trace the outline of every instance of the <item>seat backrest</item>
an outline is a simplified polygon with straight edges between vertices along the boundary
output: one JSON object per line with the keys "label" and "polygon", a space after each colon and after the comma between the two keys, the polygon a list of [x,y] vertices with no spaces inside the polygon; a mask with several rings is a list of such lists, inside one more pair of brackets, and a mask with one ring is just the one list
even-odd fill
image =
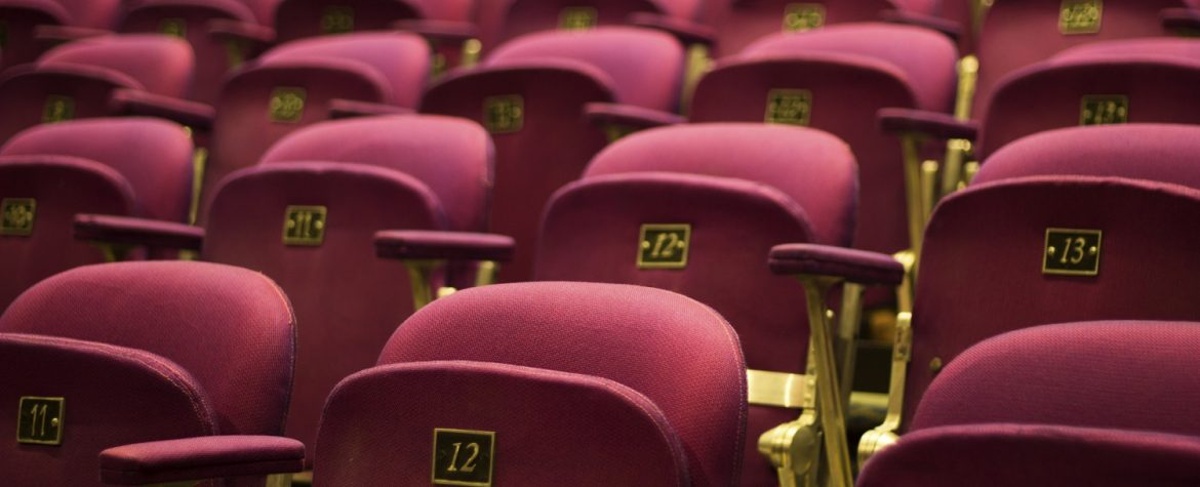
{"label": "seat backrest", "polygon": [[[783,34],[766,38],[739,55],[726,58],[700,80],[692,97],[690,119],[696,122],[736,121],[804,125],[832,133],[849,143],[860,165],[861,205],[854,246],[890,254],[909,247],[902,156],[897,138],[874,129],[878,109],[890,107],[919,107],[942,111],[949,110],[954,94],[954,45],[943,36],[919,28],[874,24],[830,27],[798,34]],[[897,48],[905,45],[911,52]]]}
{"label": "seat backrest", "polygon": [[487,210],[491,197],[494,148],[490,136],[478,124],[458,118],[437,116],[401,115],[402,116],[370,117],[324,122],[303,128],[283,138],[269,149],[260,160],[260,164],[303,161],[342,162],[372,165],[391,169],[413,176],[429,187],[443,205],[450,228],[455,230],[481,232],[487,229]]}
{"label": "seat backrest", "polygon": [[180,39],[159,34],[125,34],[85,39],[62,45],[47,52],[36,63],[41,66],[64,64],[79,64],[112,70],[127,75],[136,80],[144,90],[154,94],[182,98],[190,95],[195,69],[195,58],[189,43]]}
{"label": "seat backrest", "polygon": [[660,14],[681,19],[692,20],[698,16],[701,2],[695,0],[497,0],[479,2],[477,16],[485,47],[490,51],[517,37],[540,31],[589,29],[598,26],[627,25],[630,15],[637,13]]}
{"label": "seat backrest", "polygon": [[191,89],[186,95],[190,99],[210,104],[215,100],[225,76],[243,62],[241,51],[230,41],[211,35],[210,22],[217,20],[235,21],[250,24],[259,24],[258,19],[251,3],[238,0],[182,0],[162,1],[150,1],[130,2],[125,15],[117,28],[122,33],[158,33],[172,36],[185,40],[192,49],[195,60],[195,73]]}
{"label": "seat backrest", "polygon": [[[429,89],[422,102],[422,111],[471,119],[489,129],[496,146],[496,183],[491,222],[493,232],[511,236],[518,241],[514,258],[498,273],[501,281],[527,280],[531,267],[539,213],[553,191],[580,176],[589,159],[607,143],[604,132],[583,119],[584,105],[591,102],[629,102],[667,110],[678,97],[660,98],[678,87],[682,71],[682,49],[675,40],[661,33],[609,26],[586,32],[559,32],[539,34],[513,42],[506,50],[498,51],[477,69],[448,75]],[[667,89],[656,82],[669,84]]]}
{"label": "seat backrest", "polygon": [[1200,81],[1200,57],[1193,58],[1164,54],[1121,53],[1114,52],[1099,56],[1079,54],[1051,60],[1014,72],[996,86],[989,101],[986,116],[981,119],[981,131],[976,151],[978,157],[985,158],[1005,144],[1017,138],[1047,129],[1084,125],[1119,123],[1200,123],[1200,101],[1194,95],[1194,88]]}
{"label": "seat backrest", "polygon": [[[1195,322],[1112,321],[1044,325],[1005,333],[973,345],[944,369],[922,399],[910,433],[866,464],[859,485],[1091,485],[1184,485],[1198,481],[1191,466],[1200,458],[1199,424],[1188,411],[1196,401],[1196,347],[1200,342],[1200,326]],[[1054,468],[1044,468],[1051,457]]]}
{"label": "seat backrest", "polygon": [[295,321],[287,298],[271,280],[257,273],[229,266],[183,261],[157,261],[104,264],[77,268],[44,280],[19,297],[0,317],[0,332],[40,335],[87,341],[144,351],[178,365],[201,387],[217,419],[217,433],[275,435],[281,433],[290,394],[295,346]]}
{"label": "seat backrest", "polygon": [[73,267],[102,261],[104,257],[98,249],[73,237],[73,220],[76,213],[97,213],[144,217],[179,222],[186,221],[191,190],[191,140],[182,127],[157,119],[127,118],[123,119],[93,119],[37,126],[20,133],[0,148],[0,202],[3,224],[0,228],[0,252],[10,260],[5,279],[0,280],[0,307],[5,306],[26,288],[47,277]]}
{"label": "seat backrest", "polygon": [[292,405],[288,415],[287,435],[303,441],[312,453],[321,406],[335,384],[344,377],[372,365],[392,332],[413,310],[411,289],[406,269],[401,262],[376,258],[373,242],[376,231],[391,229],[448,230],[448,222],[438,196],[423,182],[407,174],[389,168],[345,162],[274,162],[232,172],[214,191],[202,253],[203,259],[254,269],[277,281],[292,299],[299,322],[299,351]]}
{"label": "seat backrest", "polygon": [[937,13],[937,2],[926,0],[867,0],[812,2],[795,2],[788,0],[731,0],[726,8],[716,19],[717,43],[721,55],[731,55],[739,52],[759,38],[778,33],[793,33],[810,30],[827,25],[856,22],[880,21],[882,12],[889,10],[910,10],[920,13],[933,15]]}
{"label": "seat backrest", "polygon": [[420,18],[426,17],[419,2],[403,0],[283,0],[276,6],[274,24],[277,42],[289,42],[299,39],[330,34],[341,34],[358,31],[387,30],[393,22],[398,20]]}
{"label": "seat backrest", "polygon": [[979,72],[972,117],[981,120],[989,109],[985,104],[1001,80],[1013,71],[1046,59],[1067,48],[1103,40],[1159,36],[1167,34],[1160,21],[1161,9],[1181,6],[1180,0],[1075,0],[1065,3],[1036,0],[1009,0],[991,5],[984,20],[978,44]]}
{"label": "seat backrest", "polygon": [[[634,403],[652,403],[677,436],[685,455],[693,485],[733,485],[737,480],[746,411],[744,365],[736,333],[714,310],[688,298],[665,291],[625,285],[555,282],[496,285],[464,290],[428,305],[398,328],[379,358],[379,365],[453,360],[497,364],[498,370],[518,379],[526,367],[550,372],[537,397],[581,380],[575,374],[611,381],[641,395],[626,398]],[[499,418],[484,424],[471,415],[437,418],[442,399],[425,395],[426,406],[413,412],[419,435],[429,438],[429,417],[438,427],[496,430],[496,476],[508,474],[505,455],[525,454],[499,448],[506,441],[521,442],[519,438],[503,436],[507,427],[519,425],[524,420]],[[415,452],[405,465],[430,465],[428,443],[405,445]],[[556,407],[550,406],[546,420],[550,426],[563,424],[562,416],[579,416],[581,409]],[[609,438],[599,437],[588,445],[630,449],[630,445],[614,445]],[[597,393],[599,407],[609,407],[613,399]],[[428,471],[413,468],[416,478],[429,479]],[[542,479],[529,485],[553,485],[554,477]],[[544,464],[545,457],[520,462],[526,465]],[[525,410],[496,410],[519,416],[528,416]],[[558,431],[545,434],[575,436],[572,432]],[[577,466],[553,462],[568,470]]]}
{"label": "seat backrest", "polygon": [[1109,177],[1066,175],[1004,179],[975,185],[942,200],[927,227],[916,288],[913,323],[912,354],[905,395],[907,420],[934,375],[966,348],[986,338],[1015,329],[1048,323],[1110,319],[1193,320],[1200,316],[1200,306],[1177,289],[1191,289],[1200,270],[1188,256],[1200,240],[1200,235],[1189,222],[1200,215],[1200,191],[1171,183]]}
{"label": "seat backrest", "polygon": [[[698,124],[648,130],[622,138],[594,158],[583,178],[562,188],[549,202],[543,218],[533,275],[536,280],[605,282],[643,285],[675,291],[707,304],[726,317],[740,335],[750,369],[797,374],[804,374],[809,340],[805,300],[799,295],[800,287],[791,277],[772,275],[763,256],[776,244],[795,241],[849,246],[854,224],[857,187],[854,157],[844,142],[826,133],[806,128],[752,124]],[[747,428],[748,438],[756,438],[771,427],[796,418],[797,410],[752,405]],[[759,485],[774,480],[774,472],[751,441],[743,455],[745,485]]]}
{"label": "seat backrest", "polygon": [[0,30],[4,31],[0,39],[0,48],[3,52],[3,56],[0,60],[0,71],[19,64],[32,62],[45,51],[46,43],[37,38],[35,31],[38,26],[58,26],[79,27],[95,29],[112,29],[121,14],[122,9],[121,0],[24,0],[5,2],[0,8]]}
{"label": "seat backrest", "polygon": [[228,79],[217,101],[212,136],[212,147],[202,189],[202,209],[206,207],[216,183],[234,170],[254,165],[272,144],[298,128],[331,118],[331,106],[335,100],[343,99],[414,108],[429,67],[429,47],[420,37],[402,33],[364,33],[299,41],[265,53],[255,62],[246,65]]}

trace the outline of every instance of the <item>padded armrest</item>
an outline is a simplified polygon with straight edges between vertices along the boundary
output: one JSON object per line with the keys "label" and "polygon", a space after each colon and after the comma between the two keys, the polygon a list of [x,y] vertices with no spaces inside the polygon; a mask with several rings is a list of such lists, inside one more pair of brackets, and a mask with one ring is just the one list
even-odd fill
{"label": "padded armrest", "polygon": [[473,23],[443,20],[423,19],[404,19],[391,23],[392,28],[419,34],[436,43],[444,43],[459,44],[478,37],[478,29]]}
{"label": "padded armrest", "polygon": [[330,117],[336,119],[340,119],[364,116],[413,114],[415,111],[409,108],[377,103],[343,99],[333,99],[330,104]]}
{"label": "padded armrest", "polygon": [[87,38],[113,34],[110,30],[61,25],[39,25],[34,28],[34,36],[37,40],[46,42],[52,44],[63,43]]}
{"label": "padded armrest", "polygon": [[514,238],[502,235],[466,232],[410,230],[385,230],[375,233],[376,253],[378,257],[404,260],[411,259],[442,259],[455,260],[498,261],[503,262],[511,260],[515,244]]}
{"label": "padded armrest", "polygon": [[131,217],[88,214],[77,214],[74,220],[74,235],[77,240],[93,241],[106,243],[145,246],[153,248],[161,248],[198,251],[201,247],[205,233],[203,228],[179,223]]}
{"label": "padded armrest", "polygon": [[213,19],[208,22],[208,31],[210,36],[225,41],[237,41],[245,44],[247,51],[246,58],[252,58],[264,51],[274,42],[276,35],[274,29],[259,24],[229,19]]}
{"label": "padded armrest", "polygon": [[885,21],[895,23],[904,24],[931,29],[940,32],[956,42],[963,36],[963,26],[959,23],[955,21],[935,16],[910,11],[900,10],[885,10],[881,15]]}
{"label": "padded armrest", "polygon": [[769,266],[775,274],[832,276],[842,278],[849,282],[866,285],[882,285],[895,286],[901,283],[905,275],[905,270],[902,264],[889,255],[847,248],[813,244],[782,244],[772,248],[769,255]]}
{"label": "padded armrest", "polygon": [[592,102],[585,105],[584,110],[584,116],[594,126],[601,127],[608,125],[621,125],[641,129],[651,128],[661,126],[681,124],[688,122],[685,117],[672,113],[630,105],[615,103]]}
{"label": "padded armrest", "polygon": [[881,129],[885,132],[899,135],[906,133],[921,133],[939,139],[964,139],[975,140],[979,130],[977,122],[959,120],[949,114],[914,109],[892,108],[886,108],[880,110],[877,114]]}
{"label": "padded armrest", "polygon": [[1161,15],[1163,27],[1169,30],[1192,31],[1200,31],[1200,9],[1184,8],[1170,8],[1162,10]]}
{"label": "padded armrest", "polygon": [[660,14],[644,12],[630,14],[628,18],[629,24],[636,26],[664,31],[676,37],[683,43],[687,45],[694,44],[702,44],[710,47],[714,44],[716,35],[714,29],[708,26],[683,19],[675,18]]}
{"label": "padded armrest", "polygon": [[140,90],[124,88],[115,91],[110,102],[114,110],[120,113],[149,116],[171,120],[198,130],[211,130],[215,111],[210,105],[168,96],[155,94]]}
{"label": "padded armrest", "polygon": [[303,470],[305,450],[303,443],[290,438],[269,436],[227,435],[167,440],[126,445],[107,449],[100,453],[100,478],[103,483],[122,485],[138,485],[241,476],[255,476],[298,472]]}

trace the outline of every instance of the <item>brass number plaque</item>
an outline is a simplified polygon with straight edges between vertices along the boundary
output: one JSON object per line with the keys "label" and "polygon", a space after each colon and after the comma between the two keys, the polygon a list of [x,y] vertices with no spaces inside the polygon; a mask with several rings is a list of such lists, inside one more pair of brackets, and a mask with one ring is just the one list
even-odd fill
{"label": "brass number plaque", "polygon": [[1081,102],[1080,125],[1122,124],[1128,122],[1129,98],[1122,95],[1088,95],[1083,97]]}
{"label": "brass number plaque", "polygon": [[42,123],[52,123],[74,119],[75,114],[75,106],[73,98],[59,95],[51,95],[46,98],[43,112]]}
{"label": "brass number plaque", "polygon": [[1045,246],[1043,266],[1043,274],[1094,276],[1098,274],[1102,236],[1102,232],[1098,230],[1089,230],[1054,228],[1047,228],[1045,236]]}
{"label": "brass number plaque", "polygon": [[1065,35],[1092,34],[1098,33],[1101,29],[1102,11],[1102,0],[1063,0],[1060,13],[1059,26],[1060,32]]}
{"label": "brass number plaque", "polygon": [[434,433],[434,441],[432,482],[436,485],[444,485],[490,487],[492,482],[495,436],[495,432],[435,428]]}
{"label": "brass number plaque", "polygon": [[306,97],[306,93],[303,88],[278,87],[273,90],[270,100],[269,107],[269,118],[271,122],[286,123],[295,123],[300,121],[304,112]]}
{"label": "brass number plaque", "polygon": [[352,8],[345,6],[329,6],[323,12],[321,19],[320,30],[322,34],[338,34],[350,32],[354,30],[354,12]]}
{"label": "brass number plaque", "polygon": [[159,28],[159,32],[166,35],[184,39],[186,35],[186,24],[184,20],[179,18],[168,18],[161,21]]}
{"label": "brass number plaque", "polygon": [[323,206],[298,206],[294,205],[286,207],[283,234],[283,244],[293,246],[318,246],[322,244],[326,226],[327,209]]}
{"label": "brass number plaque", "polygon": [[812,96],[809,90],[792,90],[776,89],[769,91],[766,105],[765,122],[772,123],[807,126],[810,120],[812,104]]}
{"label": "brass number plaque", "polygon": [[690,242],[690,236],[691,228],[690,224],[643,224],[640,229],[639,248],[637,263],[639,269],[681,269],[686,267]]}
{"label": "brass number plaque", "polygon": [[561,30],[586,30],[595,27],[597,23],[597,12],[595,8],[587,7],[567,7],[560,12],[559,25]]}
{"label": "brass number plaque", "polygon": [[517,95],[485,97],[484,104],[484,124],[490,133],[497,134],[513,133],[521,130],[523,126],[524,105],[522,96]]}
{"label": "brass number plaque", "polygon": [[0,203],[0,235],[31,236],[36,216],[36,200],[29,198],[5,198]]}
{"label": "brass number plaque", "polygon": [[814,29],[823,26],[825,18],[825,9],[822,4],[810,3],[795,3],[786,5],[782,29],[785,32],[796,32]]}
{"label": "brass number plaque", "polygon": [[20,397],[17,436],[17,443],[49,445],[60,445],[62,441],[65,404],[64,398],[58,397],[27,397]]}

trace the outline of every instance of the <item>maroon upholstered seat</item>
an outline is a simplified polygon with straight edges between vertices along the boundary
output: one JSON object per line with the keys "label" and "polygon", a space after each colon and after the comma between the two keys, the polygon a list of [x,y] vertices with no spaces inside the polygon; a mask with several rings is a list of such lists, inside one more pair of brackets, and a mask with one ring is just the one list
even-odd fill
{"label": "maroon upholstered seat", "polygon": [[75,214],[83,212],[135,216],[181,223],[186,222],[190,202],[192,175],[192,142],[183,127],[161,120],[130,117],[119,119],[91,119],[36,126],[18,134],[0,148],[0,201],[3,224],[0,228],[0,252],[7,261],[4,277],[0,281],[0,309],[9,304],[22,290],[51,275],[76,266],[104,261],[101,250],[72,238],[72,222]]}
{"label": "maroon upholstered seat", "polygon": [[606,144],[605,132],[584,120],[583,107],[590,102],[618,102],[656,111],[673,111],[677,106],[683,71],[683,49],[676,40],[660,32],[622,27],[606,27],[584,32],[552,32],[533,34],[513,41],[491,54],[477,69],[448,75],[429,89],[422,102],[423,112],[456,116],[475,120],[489,129],[496,143],[496,182],[491,231],[516,238],[518,248],[512,263],[499,275],[503,281],[527,280],[534,250],[538,215],[553,190],[579,177],[588,160]]}
{"label": "maroon upholstered seat", "polygon": [[952,109],[955,92],[955,46],[949,39],[925,28],[877,23],[836,25],[799,34],[777,34],[761,39],[739,54],[722,59],[699,83],[692,100],[690,118],[694,122],[732,121],[777,123],[808,126],[830,132],[850,144],[860,166],[861,201],[854,247],[890,254],[911,247],[906,215],[905,160],[895,137],[875,129],[876,112],[887,107],[908,107],[947,113]]}
{"label": "maroon upholstered seat", "polygon": [[[465,290],[439,300],[415,314],[396,330],[374,367],[349,377],[336,388],[326,405],[318,441],[314,482],[330,484],[419,484],[473,472],[501,485],[732,485],[737,482],[746,411],[744,366],[736,333],[715,311],[693,300],[667,291],[626,285],[550,282],[503,284]],[[461,430],[458,441],[437,430]]]}
{"label": "maroon upholstered seat", "polygon": [[[620,139],[595,157],[581,179],[558,190],[549,202],[543,218],[533,276],[536,280],[609,282],[643,285],[676,291],[710,305],[728,319],[741,337],[749,369],[804,375],[810,338],[806,309],[799,284],[787,277],[773,275],[764,258],[775,245],[794,241],[848,247],[852,237],[857,187],[855,160],[847,144],[827,133],[801,127],[729,123],[682,125],[648,130]],[[757,438],[769,429],[798,417],[800,404],[751,404],[742,485],[762,485],[774,482],[775,471],[757,449]]]}
{"label": "maroon upholstered seat", "polygon": [[866,0],[801,3],[781,0],[729,0],[724,10],[716,16],[717,43],[722,55],[731,55],[741,51],[761,37],[779,33],[794,33],[833,24],[877,21],[882,19],[881,14],[887,11],[898,10],[908,11],[925,15],[937,15],[938,2],[926,0]]}
{"label": "maroon upholstered seat", "polygon": [[[132,444],[182,439],[183,477],[170,466],[146,465],[121,472],[104,472],[104,483],[140,483],[203,479],[198,473],[214,477],[259,475],[273,470],[250,470],[236,464],[205,470],[204,452],[247,441],[275,445],[273,455],[291,456],[290,467],[273,465],[285,473],[301,466],[301,444],[239,435],[280,435],[291,389],[295,342],[294,318],[287,298],[276,285],[261,274],[232,266],[178,261],[172,262],[133,262],[85,266],[51,277],[28,290],[0,316],[0,409],[5,413],[0,428],[8,439],[0,452],[0,464],[7,485],[97,485],[100,451]],[[254,479],[244,478],[232,485],[253,485]],[[246,464],[257,461],[248,454],[239,459]],[[19,442],[13,439],[50,442],[55,444]]]}
{"label": "maroon upholstered seat", "polygon": [[125,114],[116,98],[121,90],[136,91],[173,98],[185,97],[190,91],[194,70],[194,57],[187,43],[164,36],[154,35],[124,35],[120,36],[106,36],[72,42],[49,51],[34,63],[19,66],[0,74],[0,105],[5,106],[5,116],[0,119],[0,141],[5,140],[20,130],[41,123],[82,118],[111,116]]}
{"label": "maroon upholstered seat", "polygon": [[1057,485],[1188,485],[1200,480],[1193,466],[1200,460],[1200,424],[1194,418],[1192,406],[1197,402],[1195,348],[1200,342],[1200,329],[1195,322],[1118,321],[1073,323],[1037,326],[996,336],[969,348],[943,370],[921,400],[909,434],[865,464],[858,486],[939,486],[983,484],[1001,486]]}
{"label": "maroon upholstered seat", "polygon": [[530,33],[560,29],[579,30],[600,26],[628,25],[632,14],[655,14],[686,21],[698,20],[704,13],[704,1],[690,0],[497,0],[478,2],[477,17],[484,45],[490,51],[510,40]]}
{"label": "maroon upholstered seat", "polygon": [[332,118],[335,114],[355,114],[363,101],[368,105],[368,113],[395,111],[415,108],[429,71],[429,46],[418,36],[400,33],[361,33],[334,37],[307,39],[276,47],[245,66],[228,79],[217,100],[212,132],[212,147],[202,189],[206,201],[210,201],[214,185],[230,172],[255,164],[263,153],[277,140],[300,127]]}
{"label": "maroon upholstered seat", "polygon": [[112,29],[121,15],[122,7],[120,0],[6,0],[0,2],[0,30],[3,30],[3,40],[0,40],[0,50],[4,54],[0,60],[0,71],[16,65],[35,61],[51,44],[44,39],[40,39],[37,31],[39,27],[53,26],[67,29],[78,28],[90,30],[101,29]]}

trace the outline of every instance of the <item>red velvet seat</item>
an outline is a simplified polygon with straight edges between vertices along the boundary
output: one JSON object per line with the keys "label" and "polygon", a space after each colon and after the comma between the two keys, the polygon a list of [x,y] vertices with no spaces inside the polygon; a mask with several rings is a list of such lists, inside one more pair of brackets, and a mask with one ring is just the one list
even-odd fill
{"label": "red velvet seat", "polygon": [[0,28],[3,32],[3,38],[0,42],[0,50],[4,54],[0,59],[0,71],[16,65],[32,62],[53,44],[53,40],[40,38],[39,29],[50,27],[70,32],[75,29],[92,32],[112,29],[122,14],[121,0],[5,0],[0,3]]}

